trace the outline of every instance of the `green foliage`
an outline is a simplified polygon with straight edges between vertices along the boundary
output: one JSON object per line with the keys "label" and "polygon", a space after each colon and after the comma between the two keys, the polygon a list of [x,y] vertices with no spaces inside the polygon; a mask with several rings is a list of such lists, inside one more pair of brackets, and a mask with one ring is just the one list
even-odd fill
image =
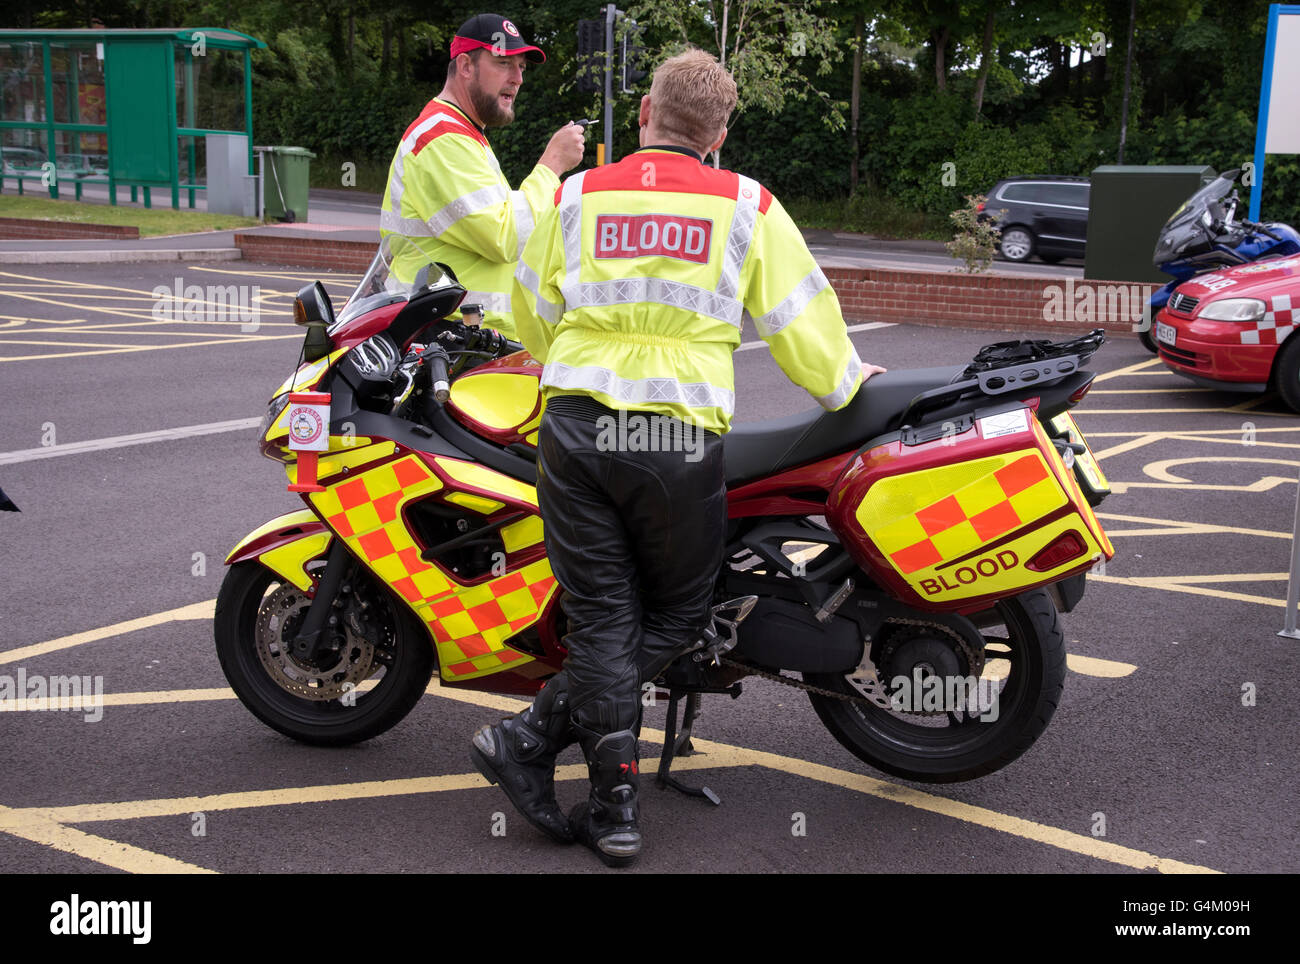
{"label": "green foliage", "polygon": [[975,273],[987,270],[991,266],[1000,237],[1000,230],[991,222],[980,218],[980,207],[988,199],[983,195],[970,195],[965,198],[965,205],[952,212],[949,217],[956,230],[953,240],[947,243],[946,247],[951,255],[963,261],[965,271]]}
{"label": "green foliage", "polygon": [[[724,165],[759,178],[791,209],[827,226],[876,234],[940,234],[964,195],[986,192],[1003,176],[1022,174],[1087,174],[1099,164],[1115,163],[1119,143],[1129,4],[1123,0],[1025,0],[995,4],[993,51],[979,119],[973,115],[973,97],[989,0],[641,0],[624,7],[646,27],[646,47],[662,53],[688,42],[725,55],[738,80],[741,99],[723,154]],[[199,0],[18,0],[0,6],[0,27],[83,27],[92,16],[108,27],[227,26],[263,39],[270,48],[253,54],[254,141],[307,146],[319,154],[322,181],[337,184],[340,163],[357,163],[359,190],[385,175],[398,138],[442,84],[450,35],[482,5],[439,0],[258,0],[257,4]],[[1125,159],[1129,164],[1209,164],[1222,171],[1252,161],[1268,5],[1214,3],[1203,0],[1144,0],[1138,7]],[[571,118],[600,117],[588,142],[605,138],[601,98],[574,90],[577,19],[600,17],[602,7],[587,0],[514,0],[503,8],[527,37],[547,50],[548,62],[527,73],[514,124],[489,134],[503,169],[515,184],[531,170],[552,132]],[[1263,217],[1300,224],[1300,157],[1270,157],[1264,174]],[[634,93],[617,95],[612,133],[615,159],[637,148],[636,108],[649,79]],[[856,141],[848,132],[854,23],[864,17],[861,102]],[[1099,31],[1107,38],[1106,56],[1070,65]],[[849,170],[856,156],[862,186],[855,195],[850,189]],[[945,89],[940,91],[934,69],[941,49]]]}

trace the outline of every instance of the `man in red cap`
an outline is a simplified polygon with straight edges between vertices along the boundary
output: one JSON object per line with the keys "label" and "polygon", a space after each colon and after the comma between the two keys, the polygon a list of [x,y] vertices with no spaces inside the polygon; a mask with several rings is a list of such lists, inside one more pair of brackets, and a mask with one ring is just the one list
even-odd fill
{"label": "man in red cap", "polygon": [[515,100],[522,83],[525,63],[544,63],[542,50],[527,43],[511,20],[486,12],[470,18],[461,26],[451,45],[446,84],[406,131],[392,161],[380,219],[381,234],[403,236],[415,243],[399,253],[399,261],[410,264],[440,261],[450,265],[468,292],[464,303],[482,305],[485,323],[512,337],[516,332],[509,312],[515,265],[537,219],[552,207],[560,175],[580,164],[584,151],[584,128],[570,123],[553,134],[537,165],[516,191],[510,188],[486,138],[486,129],[505,125],[513,121]]}

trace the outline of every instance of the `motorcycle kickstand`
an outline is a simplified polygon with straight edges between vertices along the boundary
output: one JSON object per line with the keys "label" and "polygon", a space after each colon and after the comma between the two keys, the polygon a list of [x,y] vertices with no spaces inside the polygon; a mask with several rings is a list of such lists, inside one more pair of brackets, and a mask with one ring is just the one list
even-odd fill
{"label": "motorcycle kickstand", "polygon": [[664,742],[657,774],[658,786],[671,788],[688,796],[704,798],[717,807],[722,801],[708,786],[696,788],[683,784],[669,773],[675,755],[688,755],[694,752],[691,742],[693,726],[698,714],[701,694],[693,692],[686,694],[686,704],[683,710],[681,735],[677,734],[678,705],[682,694],[676,689],[670,691]]}

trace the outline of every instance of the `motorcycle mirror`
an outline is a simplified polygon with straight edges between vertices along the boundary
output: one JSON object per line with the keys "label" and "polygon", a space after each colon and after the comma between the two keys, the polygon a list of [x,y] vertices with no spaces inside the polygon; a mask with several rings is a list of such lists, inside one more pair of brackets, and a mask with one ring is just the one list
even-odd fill
{"label": "motorcycle mirror", "polygon": [[335,320],[333,309],[328,295],[322,284],[318,281],[301,288],[294,301],[293,312],[294,322],[299,325],[325,324],[332,325]]}

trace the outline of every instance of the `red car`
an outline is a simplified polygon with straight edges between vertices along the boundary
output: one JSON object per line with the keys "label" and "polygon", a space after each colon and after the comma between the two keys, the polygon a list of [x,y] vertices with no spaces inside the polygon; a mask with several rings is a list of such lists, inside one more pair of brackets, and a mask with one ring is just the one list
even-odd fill
{"label": "red car", "polygon": [[1291,408],[1300,413],[1300,338],[1287,339],[1300,323],[1300,255],[1259,261],[1199,275],[1179,286],[1156,318],[1155,335],[1161,360],[1173,371],[1209,388],[1256,393],[1276,389]]}

